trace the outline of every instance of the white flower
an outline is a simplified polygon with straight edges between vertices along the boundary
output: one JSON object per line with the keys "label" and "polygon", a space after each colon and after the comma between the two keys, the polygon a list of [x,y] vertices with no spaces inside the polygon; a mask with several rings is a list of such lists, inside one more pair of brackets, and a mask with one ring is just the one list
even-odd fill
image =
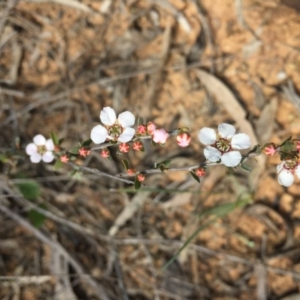
{"label": "white flower", "polygon": [[52,152],[54,149],[54,145],[52,139],[50,139],[46,140],[44,136],[40,134],[36,135],[33,139],[33,143],[28,144],[26,148],[26,152],[30,157],[31,162],[34,163],[39,163],[41,160],[47,163],[53,162],[54,156]]}
{"label": "white flower", "polygon": [[294,175],[295,173],[300,180],[300,166],[296,159],[288,160],[283,162],[279,165],[277,166],[278,180],[279,184],[288,187],[292,185],[294,181]]}
{"label": "white flower", "polygon": [[100,121],[106,126],[98,125],[92,129],[90,137],[95,144],[100,144],[106,141],[107,139],[124,143],[129,142],[133,137],[135,133],[135,129],[131,128],[135,122],[135,117],[131,112],[127,111],[120,113],[117,120],[115,111],[110,107],[104,107],[100,114]]}
{"label": "white flower", "polygon": [[204,128],[199,131],[198,137],[201,143],[207,146],[204,150],[204,156],[211,162],[216,162],[221,160],[223,164],[229,167],[235,167],[241,162],[242,156],[240,152],[234,150],[247,149],[251,145],[249,136],[243,133],[235,134],[236,130],[233,125],[223,123],[218,126],[218,134],[214,130],[210,128]]}

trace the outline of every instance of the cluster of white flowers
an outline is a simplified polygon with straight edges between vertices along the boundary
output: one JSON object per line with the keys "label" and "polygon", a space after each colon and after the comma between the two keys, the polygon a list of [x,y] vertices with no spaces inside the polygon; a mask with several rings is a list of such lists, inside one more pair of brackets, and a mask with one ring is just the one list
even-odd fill
{"label": "cluster of white flowers", "polygon": [[[154,123],[149,121],[147,125],[139,125],[137,131],[132,127],[135,122],[135,117],[131,112],[127,111],[120,113],[117,118],[114,110],[110,107],[104,107],[100,113],[100,119],[103,125],[97,125],[91,131],[90,138],[96,144],[104,143],[109,141],[118,143],[124,148],[126,145],[126,150],[120,152],[127,153],[129,149],[128,143],[136,137],[146,134],[151,135],[153,141],[160,144],[164,144],[169,137],[169,133],[164,129],[157,129]],[[198,134],[199,141],[206,146],[204,150],[204,155],[209,163],[221,163],[228,167],[238,167],[243,159],[240,150],[248,149],[251,145],[250,139],[248,135],[243,133],[236,134],[236,129],[231,124],[223,123],[218,126],[218,131],[206,127],[201,129]],[[52,162],[55,158],[54,153],[55,146],[51,138],[47,140],[43,135],[39,134],[33,138],[33,142],[26,146],[26,152],[30,157],[31,162],[38,163],[41,161],[48,163]],[[278,180],[280,184],[288,187],[293,184],[295,174],[300,180],[300,162],[298,162],[298,156],[294,155],[292,158],[284,159],[282,163],[277,166]],[[179,146],[186,147],[190,144],[191,136],[182,130],[177,136],[177,142]],[[271,156],[277,152],[278,148],[274,143],[270,143],[264,147],[264,154]],[[89,154],[90,150],[83,148],[78,153],[85,158]],[[143,146],[139,140],[135,141],[134,150],[141,149]],[[108,150],[103,149],[102,152],[106,152],[102,156],[107,158],[110,155]],[[300,140],[296,145],[297,152],[300,152]],[[67,162],[69,159],[65,153],[65,160],[59,159],[63,162]],[[205,172],[203,168],[201,175],[202,176]],[[84,155],[80,152],[85,151]]]}

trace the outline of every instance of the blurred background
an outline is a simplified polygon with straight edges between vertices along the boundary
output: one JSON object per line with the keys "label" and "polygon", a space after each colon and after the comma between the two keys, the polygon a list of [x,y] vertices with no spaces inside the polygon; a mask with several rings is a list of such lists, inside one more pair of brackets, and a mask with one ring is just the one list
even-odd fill
{"label": "blurred background", "polygon": [[[145,142],[145,153],[130,152],[120,157],[113,149],[111,161],[105,161],[96,150],[85,160],[78,158],[75,163],[112,174],[123,172],[121,159],[127,159],[136,170],[150,169],[154,163],[170,158],[172,167],[190,166],[204,161],[203,148],[196,135],[203,126],[215,128],[222,122],[232,123],[239,131],[249,134],[253,145],[271,142],[279,144],[289,137],[298,138],[300,133],[300,2],[296,0],[21,0],[1,0],[0,5],[0,294],[0,299],[11,300],[55,299],[60,300],[90,299],[159,300],[173,299],[226,300],[248,299],[269,300],[300,300],[300,180],[287,189],[277,183],[276,165],[280,163],[278,156],[253,160],[248,173],[241,169],[227,170],[224,166],[210,167],[199,185],[187,172],[171,172],[147,176],[146,186],[137,192],[122,182],[88,173],[72,177],[68,166],[55,171],[53,164],[32,164],[24,149],[38,133],[50,138],[51,130],[64,140],[63,146],[68,149],[89,138],[91,129],[100,122],[99,113],[104,106],[112,106],[118,113],[128,110],[147,121],[153,121],[168,131],[184,126],[191,128],[192,144],[187,148],[178,148],[175,138],[170,138],[164,147],[154,147]],[[162,269],[184,243],[197,230],[195,237],[166,269]]]}

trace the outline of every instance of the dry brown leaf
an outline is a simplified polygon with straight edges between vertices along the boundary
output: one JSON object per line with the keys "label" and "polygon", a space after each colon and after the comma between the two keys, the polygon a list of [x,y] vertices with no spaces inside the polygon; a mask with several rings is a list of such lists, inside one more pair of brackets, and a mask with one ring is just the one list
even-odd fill
{"label": "dry brown leaf", "polygon": [[256,127],[256,132],[260,143],[263,144],[267,143],[271,137],[273,130],[274,123],[278,105],[278,100],[277,98],[273,98],[263,109],[259,118],[255,123]]}

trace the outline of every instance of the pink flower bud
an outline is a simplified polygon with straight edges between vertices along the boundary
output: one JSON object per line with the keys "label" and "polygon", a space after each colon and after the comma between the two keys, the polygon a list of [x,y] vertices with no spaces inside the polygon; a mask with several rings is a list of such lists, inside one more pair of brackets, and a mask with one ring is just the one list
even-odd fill
{"label": "pink flower bud", "polygon": [[205,169],[203,168],[197,168],[199,169],[195,170],[195,174],[199,177],[203,177],[205,174]]}
{"label": "pink flower bud", "polygon": [[181,134],[177,135],[177,144],[181,147],[186,147],[190,144],[191,138],[190,134],[186,133],[179,133]]}
{"label": "pink flower bud", "polygon": [[90,155],[91,151],[83,147],[79,149],[79,155],[85,158],[89,155]]}
{"label": "pink flower bud", "polygon": [[142,134],[147,134],[147,129],[146,125],[142,125],[144,124],[140,125],[137,127],[137,134],[144,135]]}
{"label": "pink flower bud", "polygon": [[137,177],[138,181],[143,182],[145,179],[145,175],[143,174],[138,174]]}
{"label": "pink flower bud", "polygon": [[166,131],[165,129],[158,129],[154,130],[154,131],[152,135],[152,138],[155,143],[163,144],[166,143],[167,138],[168,140],[169,135]]}
{"label": "pink flower bud", "polygon": [[108,149],[103,149],[100,153],[101,157],[105,158],[106,159],[110,157],[110,153]]}
{"label": "pink flower bud", "polygon": [[143,149],[143,145],[141,141],[135,141],[132,146],[132,148],[136,151],[142,151]]}
{"label": "pink flower bud", "polygon": [[60,161],[64,163],[66,163],[70,160],[69,159],[67,155],[63,155],[60,157]]}
{"label": "pink flower bud", "polygon": [[147,128],[148,134],[152,135],[154,131],[156,128],[156,127],[155,123],[151,122],[148,122],[147,124]]}
{"label": "pink flower bud", "polygon": [[135,170],[133,169],[127,169],[127,174],[130,175],[134,175],[135,174]]}
{"label": "pink flower bud", "polygon": [[121,143],[120,145],[119,143],[119,151],[123,153],[127,153],[128,152],[130,148],[129,144],[125,143]]}
{"label": "pink flower bud", "polygon": [[268,156],[272,156],[277,152],[276,147],[273,143],[271,143],[264,147],[263,152]]}

